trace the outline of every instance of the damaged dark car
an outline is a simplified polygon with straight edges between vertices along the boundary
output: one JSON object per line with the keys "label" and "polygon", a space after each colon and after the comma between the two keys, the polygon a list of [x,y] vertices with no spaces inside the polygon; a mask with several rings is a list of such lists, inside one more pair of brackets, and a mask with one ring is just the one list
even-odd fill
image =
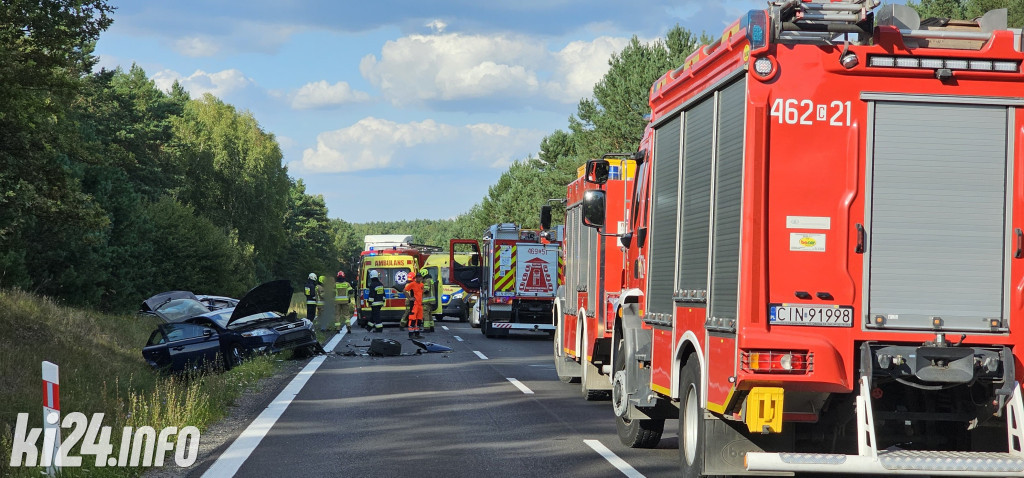
{"label": "damaged dark car", "polygon": [[147,362],[158,371],[177,372],[209,366],[222,366],[229,369],[253,354],[267,354],[290,350],[305,354],[322,350],[309,320],[297,318],[295,312],[288,312],[293,290],[289,280],[278,280],[262,284],[251,290],[233,307],[212,310],[190,292],[174,291],[157,294],[144,302],[141,312],[157,316],[166,322],[153,331],[142,353]]}

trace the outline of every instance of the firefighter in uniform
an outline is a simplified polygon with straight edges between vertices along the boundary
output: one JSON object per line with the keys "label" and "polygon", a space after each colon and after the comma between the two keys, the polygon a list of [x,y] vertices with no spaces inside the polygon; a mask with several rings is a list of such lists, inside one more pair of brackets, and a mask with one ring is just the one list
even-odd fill
{"label": "firefighter in uniform", "polygon": [[315,273],[310,273],[304,287],[304,292],[306,299],[306,307],[307,311],[306,318],[312,322],[314,321],[316,316],[317,294],[317,277]]}
{"label": "firefighter in uniform", "polygon": [[375,270],[371,270],[369,274],[370,280],[368,285],[370,306],[371,306],[371,315],[368,324],[368,328],[374,332],[382,333],[383,325],[380,312],[385,303],[385,295],[383,283],[379,280],[379,272]]}
{"label": "firefighter in uniform", "polygon": [[439,288],[436,279],[432,278],[427,269],[420,269],[419,276],[423,285],[423,327],[426,332],[434,332],[434,318],[433,313],[436,309],[438,299],[437,295]]}
{"label": "firefighter in uniform", "polygon": [[413,272],[409,272],[409,279],[406,284],[404,292],[407,298],[412,297],[413,302],[408,319],[408,329],[410,338],[422,338],[421,333],[423,325],[423,286],[422,279]]}
{"label": "firefighter in uniform", "polygon": [[316,304],[316,315],[318,324],[321,331],[325,331],[326,327],[322,321],[326,320],[323,315],[325,302],[324,303],[325,293],[324,285],[325,281],[325,277],[321,274],[317,280],[316,291],[317,289]]}
{"label": "firefighter in uniform", "polygon": [[337,318],[334,326],[340,330],[342,323],[348,324],[348,319],[351,315],[351,311],[348,307],[352,300],[350,296],[352,292],[351,285],[346,281],[344,271],[338,271],[335,284],[335,310]]}

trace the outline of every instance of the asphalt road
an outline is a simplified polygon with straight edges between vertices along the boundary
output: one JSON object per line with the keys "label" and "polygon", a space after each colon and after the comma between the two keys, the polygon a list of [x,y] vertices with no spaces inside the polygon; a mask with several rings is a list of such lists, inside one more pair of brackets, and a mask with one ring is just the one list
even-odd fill
{"label": "asphalt road", "polygon": [[[418,348],[407,340],[407,333],[388,327],[383,334],[374,334],[358,329],[346,335],[334,351],[365,351],[371,337],[398,338],[406,355],[395,357],[347,356],[335,354],[328,356],[238,470],[236,476],[257,477],[349,476],[354,477],[425,477],[668,476],[678,474],[677,421],[671,420],[657,450],[632,450],[619,444],[609,402],[585,402],[579,394],[579,384],[563,384],[557,379],[551,357],[552,341],[545,335],[516,335],[502,339],[488,339],[465,323],[438,321],[436,333],[424,334],[427,340],[452,347],[453,352],[413,354]],[[615,455],[609,460],[594,450],[594,439]],[[612,466],[617,457],[626,465]]]}

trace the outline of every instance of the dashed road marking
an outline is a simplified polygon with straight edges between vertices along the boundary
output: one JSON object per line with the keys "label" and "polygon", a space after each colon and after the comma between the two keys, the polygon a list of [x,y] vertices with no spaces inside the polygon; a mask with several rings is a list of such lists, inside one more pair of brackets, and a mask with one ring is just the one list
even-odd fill
{"label": "dashed road marking", "polygon": [[645,476],[639,472],[619,457],[597,440],[584,440],[584,442],[598,453],[626,476],[630,478],[645,478]]}
{"label": "dashed road marking", "polygon": [[447,326],[443,326],[442,324],[442,329],[446,330],[446,331],[450,330]]}
{"label": "dashed road marking", "polygon": [[489,360],[487,359],[489,358],[479,351],[473,351],[479,358],[485,360]]}
{"label": "dashed road marking", "polygon": [[459,336],[453,336],[457,341],[461,342],[465,341]]}
{"label": "dashed road marking", "polygon": [[515,378],[506,378],[510,382],[521,391],[525,394],[534,394],[534,392]]}

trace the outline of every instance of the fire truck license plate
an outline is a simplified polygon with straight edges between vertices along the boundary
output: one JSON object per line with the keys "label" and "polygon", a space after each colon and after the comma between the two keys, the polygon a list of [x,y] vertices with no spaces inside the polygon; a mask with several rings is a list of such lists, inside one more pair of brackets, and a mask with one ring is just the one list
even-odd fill
{"label": "fire truck license plate", "polygon": [[853,327],[853,308],[849,306],[817,305],[805,305],[775,304],[770,306],[770,315],[769,320],[772,325],[795,325],[816,326]]}

